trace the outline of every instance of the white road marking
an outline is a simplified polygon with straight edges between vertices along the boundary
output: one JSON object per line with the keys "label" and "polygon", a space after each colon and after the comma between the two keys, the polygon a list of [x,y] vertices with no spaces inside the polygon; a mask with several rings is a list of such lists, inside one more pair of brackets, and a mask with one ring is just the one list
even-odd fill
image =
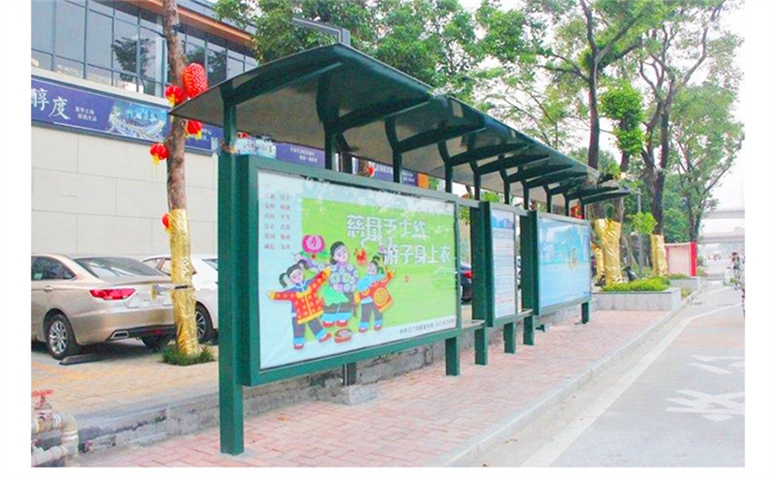
{"label": "white road marking", "polygon": [[738,392],[716,395],[708,394],[691,390],[681,390],[676,392],[694,399],[676,398],[666,400],[689,408],[667,407],[665,412],[686,413],[701,414],[703,417],[716,422],[732,419],[736,415],[743,416],[745,403],[732,401],[732,400],[745,397],[745,392]]}
{"label": "white road marking", "polygon": [[687,365],[695,367],[717,374],[731,374],[731,372],[727,370],[717,367],[711,365],[707,365],[699,363],[692,363]]}
{"label": "white road marking", "polygon": [[[668,347],[674,340],[693,320],[734,308],[738,308],[739,304],[720,308],[684,319],[646,355],[608,390],[583,412],[579,421],[565,428],[549,442],[544,445],[520,466],[524,467],[548,467],[583,434],[635,381]],[[713,414],[719,412],[709,412]]]}

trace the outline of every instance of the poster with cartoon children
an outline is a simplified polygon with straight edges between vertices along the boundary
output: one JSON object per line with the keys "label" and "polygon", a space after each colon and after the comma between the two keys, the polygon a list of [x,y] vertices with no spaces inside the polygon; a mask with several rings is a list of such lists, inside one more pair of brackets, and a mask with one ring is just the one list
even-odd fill
{"label": "poster with cartoon children", "polygon": [[272,368],[397,341],[456,327],[457,313],[455,215],[454,205],[441,200],[421,198],[324,182],[279,173],[259,171],[259,288],[263,293],[259,299],[260,369]]}

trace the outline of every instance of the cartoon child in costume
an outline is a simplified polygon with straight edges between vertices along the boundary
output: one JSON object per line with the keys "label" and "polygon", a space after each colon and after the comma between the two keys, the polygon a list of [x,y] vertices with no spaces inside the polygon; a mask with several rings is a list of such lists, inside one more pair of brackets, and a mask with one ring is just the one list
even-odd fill
{"label": "cartoon child in costume", "polygon": [[324,288],[321,293],[324,301],[324,309],[322,319],[322,323],[325,328],[331,327],[336,323],[337,327],[347,327],[353,311],[359,300],[359,296],[356,286],[358,279],[358,272],[355,266],[349,262],[349,251],[343,242],[337,241],[330,247],[330,265],[310,259],[303,259],[319,270],[330,269],[328,288]]}
{"label": "cartoon child in costume", "polygon": [[323,342],[331,338],[331,334],[324,330],[319,319],[323,313],[323,306],[318,296],[318,291],[326,282],[330,274],[330,270],[326,268],[319,272],[316,276],[309,280],[304,280],[304,272],[307,264],[303,261],[299,261],[290,267],[279,278],[280,284],[285,288],[287,284],[283,277],[288,278],[292,284],[291,288],[280,292],[272,291],[266,292],[271,300],[286,300],[292,302],[292,323],[294,339],[293,344],[295,350],[303,349],[305,341],[304,336],[307,325],[318,341]]}
{"label": "cartoon child in costume", "polygon": [[392,305],[392,298],[386,287],[387,283],[391,281],[395,276],[395,272],[391,271],[386,271],[381,265],[381,257],[375,256],[367,267],[367,275],[358,281],[357,287],[361,297],[361,318],[359,326],[359,332],[364,333],[368,329],[372,314],[374,314],[374,330],[379,331],[382,327],[383,312]]}

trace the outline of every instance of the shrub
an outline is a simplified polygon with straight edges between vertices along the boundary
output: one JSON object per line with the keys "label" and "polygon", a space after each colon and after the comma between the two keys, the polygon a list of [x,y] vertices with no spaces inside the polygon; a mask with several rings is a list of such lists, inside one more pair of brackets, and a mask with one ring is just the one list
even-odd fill
{"label": "shrub", "polygon": [[190,357],[178,351],[176,346],[171,346],[163,349],[161,353],[163,363],[180,366],[185,366],[210,362],[215,361],[215,358],[211,348],[205,346],[203,347],[201,352],[198,356]]}
{"label": "shrub", "polygon": [[623,283],[603,286],[602,290],[605,292],[623,292],[646,291],[663,291],[670,287],[670,283],[666,278],[660,277],[651,277],[649,278],[641,279],[628,283]]}
{"label": "shrub", "polygon": [[683,299],[687,297],[692,294],[692,290],[687,288],[681,288],[681,295]]}
{"label": "shrub", "polygon": [[685,274],[681,273],[673,273],[675,274],[671,274],[666,277],[670,280],[690,279],[691,277]]}

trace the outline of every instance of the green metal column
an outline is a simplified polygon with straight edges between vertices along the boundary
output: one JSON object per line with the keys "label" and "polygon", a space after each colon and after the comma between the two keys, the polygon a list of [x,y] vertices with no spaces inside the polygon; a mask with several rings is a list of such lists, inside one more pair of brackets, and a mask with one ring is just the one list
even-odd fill
{"label": "green metal column", "polygon": [[488,333],[489,329],[486,325],[481,328],[476,330],[474,336],[475,334],[475,364],[480,365],[488,365]]}
{"label": "green metal column", "polygon": [[509,353],[513,354],[516,353],[516,330],[514,322],[510,322],[505,324],[503,329],[504,343],[504,349],[505,353]]}
{"label": "green metal column", "polygon": [[[538,255],[538,246],[536,243],[536,212],[530,212],[528,216],[521,216],[520,220],[521,224],[521,242],[520,246],[521,254],[521,265],[522,299],[524,307],[530,308],[535,312],[538,307],[537,289],[535,271],[536,265],[536,258]],[[528,345],[534,345],[535,324],[533,315],[523,318],[523,344]]]}
{"label": "green metal column", "polygon": [[590,318],[589,302],[586,302],[581,304],[581,308],[582,322],[584,324],[588,323]]}
{"label": "green metal column", "polygon": [[456,376],[460,375],[460,348],[459,337],[456,336],[445,340],[445,351],[446,375],[452,376]]}
{"label": "green metal column", "polygon": [[[223,149],[219,155],[218,178],[218,214],[219,292],[219,394],[220,438],[221,452],[236,455],[244,452],[243,421],[243,403],[241,378],[240,347],[240,301],[237,288],[240,282],[239,273],[238,242],[239,180],[236,164],[231,153]],[[228,103],[224,106],[224,143],[231,147],[236,131],[236,106]]]}

